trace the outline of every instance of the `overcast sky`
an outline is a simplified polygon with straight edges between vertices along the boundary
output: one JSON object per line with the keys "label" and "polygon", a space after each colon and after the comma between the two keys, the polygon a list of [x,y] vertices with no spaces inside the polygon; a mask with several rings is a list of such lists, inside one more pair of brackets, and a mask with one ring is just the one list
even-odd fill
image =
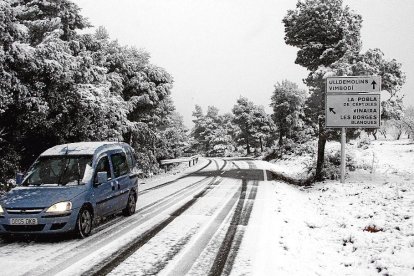
{"label": "overcast sky", "polygon": [[[297,49],[284,43],[284,29],[281,21],[288,9],[294,9],[297,1],[291,0],[127,0],[74,0],[82,10],[82,14],[95,26],[104,26],[108,31],[112,39],[118,39],[121,44],[144,48],[151,54],[151,62],[166,69],[174,78],[173,98],[178,112],[183,115],[186,125],[191,127],[192,113],[196,104],[201,105],[205,111],[208,105],[213,105],[219,108],[221,112],[230,112],[232,107],[241,95],[266,108],[270,112],[269,104],[274,84],[287,78],[305,88],[301,80],[307,76],[307,71],[294,63]],[[414,0],[344,0],[344,3],[363,16],[362,40],[364,49],[379,47],[388,59],[394,58],[402,64],[408,78],[402,90],[406,97],[406,105],[414,105]]]}

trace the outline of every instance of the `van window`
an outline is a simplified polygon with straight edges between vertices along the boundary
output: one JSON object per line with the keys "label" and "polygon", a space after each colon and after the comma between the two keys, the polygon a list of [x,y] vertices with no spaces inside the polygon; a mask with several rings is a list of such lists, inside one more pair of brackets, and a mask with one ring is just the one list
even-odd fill
{"label": "van window", "polygon": [[128,169],[127,159],[125,153],[117,153],[112,155],[111,154],[111,159],[113,167],[115,178],[126,174],[129,173],[129,167]]}
{"label": "van window", "polygon": [[129,149],[127,152],[127,161],[129,168],[134,168],[135,166],[135,161],[132,153]]}
{"label": "van window", "polygon": [[96,183],[98,182],[97,175],[98,172],[107,172],[108,176],[108,179],[112,178],[111,177],[111,173],[110,169],[109,160],[107,156],[104,156],[104,157],[100,159],[96,167],[94,181]]}

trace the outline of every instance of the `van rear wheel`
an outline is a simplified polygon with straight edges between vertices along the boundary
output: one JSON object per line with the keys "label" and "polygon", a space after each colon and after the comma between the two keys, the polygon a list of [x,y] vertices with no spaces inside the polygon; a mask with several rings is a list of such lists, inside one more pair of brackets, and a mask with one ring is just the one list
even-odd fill
{"label": "van rear wheel", "polygon": [[75,232],[78,237],[81,238],[85,238],[89,236],[91,234],[92,228],[93,219],[91,211],[87,208],[83,207],[80,211],[77,219]]}
{"label": "van rear wheel", "polygon": [[123,209],[123,215],[126,216],[130,216],[135,213],[136,206],[136,202],[135,193],[133,192],[132,191],[129,195],[127,205],[125,209]]}

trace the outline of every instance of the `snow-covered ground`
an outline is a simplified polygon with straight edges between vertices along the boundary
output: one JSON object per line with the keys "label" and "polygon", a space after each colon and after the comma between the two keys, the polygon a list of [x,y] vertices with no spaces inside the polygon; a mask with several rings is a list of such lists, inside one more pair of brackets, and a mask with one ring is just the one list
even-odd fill
{"label": "snow-covered ground", "polygon": [[204,158],[199,158],[198,162],[190,167],[187,162],[180,163],[176,166],[172,167],[169,171],[161,173],[157,175],[153,175],[152,177],[142,179],[140,182],[140,191],[152,188],[164,183],[175,180],[181,177],[184,177],[189,174],[197,171],[206,166],[212,162]]}
{"label": "snow-covered ground", "polygon": [[[117,218],[87,239],[76,240],[0,243],[0,263],[2,275],[16,275],[24,273],[40,275],[76,275],[87,271],[130,243],[150,229],[168,219],[169,223],[112,271],[110,275],[206,275],[210,273],[228,239],[229,229],[234,229],[228,253],[222,275],[414,275],[414,223],[413,219],[414,201],[414,143],[403,141],[375,141],[369,146],[358,147],[357,143],[349,144],[347,150],[354,157],[356,170],[348,173],[345,185],[335,181],[328,181],[308,187],[300,187],[267,179],[266,170],[275,171],[297,177],[302,174],[309,162],[309,157],[280,161],[273,164],[268,162],[236,159],[232,160],[203,159],[195,166],[188,169],[188,164],[183,164],[170,173],[145,180],[141,186],[136,215],[128,218]],[[194,203],[181,213],[174,215],[175,211],[194,199]],[[339,149],[339,143],[330,143],[326,146],[329,151]],[[233,221],[238,209],[242,219]]]}
{"label": "snow-covered ground", "polygon": [[[147,184],[141,184],[139,199],[137,205],[137,214],[127,218],[117,217],[107,224],[99,226],[100,230],[84,240],[70,239],[59,239],[24,241],[19,240],[5,243],[0,238],[0,264],[1,270],[0,275],[20,275],[26,273],[33,275],[55,275],[58,271],[62,275],[77,275],[86,270],[92,265],[106,258],[119,248],[131,241],[138,235],[163,219],[175,210],[173,206],[180,206],[192,198],[194,193],[203,188],[203,184],[197,185],[185,191],[175,194],[177,192],[197,181],[202,181],[203,176],[192,176],[155,190],[150,190],[156,186],[177,180],[208,165],[207,170],[215,170],[224,163],[201,159],[199,163],[193,167],[179,166],[172,172],[144,180]],[[167,197],[174,194],[174,198]]]}
{"label": "snow-covered ground", "polygon": [[[357,169],[347,175],[346,183],[342,184],[337,181],[328,181],[316,184],[309,188],[297,187],[285,183],[272,181],[260,183],[256,201],[251,220],[242,243],[232,271],[233,275],[414,275],[414,144],[405,139],[401,141],[375,141],[367,148],[357,148],[357,145],[348,145],[347,150],[355,158]],[[304,168],[301,161],[291,159],[270,164],[266,162],[256,163],[260,168],[284,173],[293,176],[301,173]],[[328,149],[340,148],[338,143],[330,143]]]}

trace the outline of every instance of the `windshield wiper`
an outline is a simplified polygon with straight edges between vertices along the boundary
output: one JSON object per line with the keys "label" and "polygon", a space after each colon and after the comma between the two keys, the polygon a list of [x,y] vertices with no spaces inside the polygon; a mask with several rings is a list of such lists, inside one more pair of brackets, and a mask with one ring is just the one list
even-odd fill
{"label": "windshield wiper", "polygon": [[66,162],[65,167],[62,173],[59,177],[58,182],[57,184],[60,185],[64,186],[63,185],[63,183],[60,183],[63,176],[66,172],[68,168],[69,164],[69,159],[67,159]]}

